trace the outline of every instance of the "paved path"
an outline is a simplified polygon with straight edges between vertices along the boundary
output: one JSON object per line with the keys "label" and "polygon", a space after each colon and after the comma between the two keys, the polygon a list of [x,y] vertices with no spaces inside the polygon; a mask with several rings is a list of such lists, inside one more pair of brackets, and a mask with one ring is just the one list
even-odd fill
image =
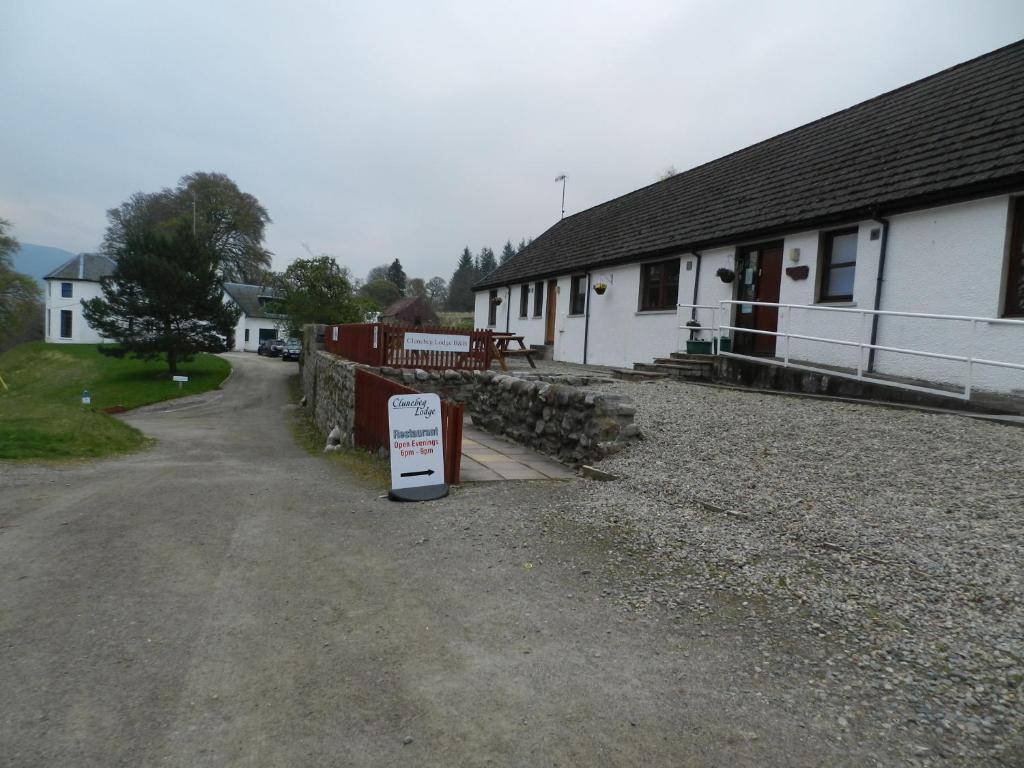
{"label": "paved path", "polygon": [[461,482],[476,482],[510,480],[530,480],[571,479],[577,476],[572,469],[549,457],[500,437],[489,434],[467,423],[463,432],[463,451],[460,475]]}
{"label": "paved path", "polygon": [[554,482],[466,485],[446,500],[418,505],[391,504],[337,463],[301,452],[289,435],[286,379],[294,365],[250,355],[230,355],[236,370],[223,392],[133,412],[126,419],[158,440],[154,448],[126,458],[58,467],[0,464],[0,766],[62,766],[561,766],[864,765],[867,747],[834,741],[834,723],[777,681],[751,682],[755,659],[739,625],[672,627],[630,619],[606,595],[618,587],[602,567],[606,553],[586,550],[571,532],[551,529],[538,516]]}

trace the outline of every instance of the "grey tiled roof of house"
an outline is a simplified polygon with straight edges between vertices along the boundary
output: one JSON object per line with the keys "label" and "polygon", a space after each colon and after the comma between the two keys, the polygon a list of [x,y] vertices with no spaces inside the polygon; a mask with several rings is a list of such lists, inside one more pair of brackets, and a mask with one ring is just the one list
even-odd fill
{"label": "grey tiled roof of house", "polygon": [[235,283],[224,283],[224,291],[242,310],[249,318],[278,318],[282,315],[267,312],[264,307],[266,299],[275,297],[274,291],[269,288],[255,285]]}
{"label": "grey tiled roof of house", "polygon": [[1021,41],[571,216],[553,225],[510,261],[479,281],[475,290],[623,262],[811,228],[1024,188],[1024,45]]}
{"label": "grey tiled roof of house", "polygon": [[110,275],[114,270],[115,262],[107,256],[97,253],[82,253],[77,255],[58,268],[46,275],[43,279],[80,280],[99,282],[101,278]]}

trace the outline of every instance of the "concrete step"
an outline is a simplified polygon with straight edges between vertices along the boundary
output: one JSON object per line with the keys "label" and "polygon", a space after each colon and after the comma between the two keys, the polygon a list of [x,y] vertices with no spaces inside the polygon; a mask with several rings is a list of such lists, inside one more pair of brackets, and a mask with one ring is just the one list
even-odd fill
{"label": "concrete step", "polygon": [[695,362],[707,362],[714,363],[718,356],[713,355],[691,354],[683,352],[674,352],[670,354],[670,358],[674,360],[690,361]]}
{"label": "concrete step", "polygon": [[664,362],[657,361],[653,363],[634,363],[634,370],[649,373],[660,373],[675,378],[687,380],[711,380],[714,366],[704,363],[696,364],[682,363],[678,361]]}
{"label": "concrete step", "polygon": [[666,378],[671,374],[664,372],[652,372],[617,368],[612,370],[612,376],[617,379],[630,381],[651,380]]}
{"label": "concrete step", "polygon": [[669,357],[667,358],[655,358],[653,362],[658,365],[683,366],[688,366],[696,368],[704,368],[713,369],[714,365],[713,358],[708,360],[700,359]]}

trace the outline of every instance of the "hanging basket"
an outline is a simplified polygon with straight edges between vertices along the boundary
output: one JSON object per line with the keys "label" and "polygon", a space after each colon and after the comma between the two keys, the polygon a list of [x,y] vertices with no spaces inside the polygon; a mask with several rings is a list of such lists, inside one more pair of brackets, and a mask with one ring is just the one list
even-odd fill
{"label": "hanging basket", "polygon": [[602,282],[594,284],[593,288],[594,292],[598,295],[603,295],[607,291],[608,285]]}
{"label": "hanging basket", "polygon": [[491,303],[495,305],[496,306],[501,304],[503,300],[503,298],[499,296],[495,296],[495,297],[491,299]]}
{"label": "hanging basket", "polygon": [[732,269],[726,268],[721,268],[716,271],[716,275],[720,278],[723,283],[732,283],[735,279],[735,273]]}

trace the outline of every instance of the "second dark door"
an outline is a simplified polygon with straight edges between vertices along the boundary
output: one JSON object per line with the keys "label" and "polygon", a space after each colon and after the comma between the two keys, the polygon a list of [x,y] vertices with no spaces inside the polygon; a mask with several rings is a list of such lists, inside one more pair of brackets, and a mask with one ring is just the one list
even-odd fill
{"label": "second dark door", "polygon": [[[778,303],[780,296],[783,250],[781,242],[743,247],[738,254],[737,301],[751,301],[749,305],[741,304],[736,307],[736,317],[734,325],[763,331],[774,332],[778,330],[778,308],[757,306],[754,302]],[[774,356],[776,352],[776,337],[772,335],[736,332],[735,350],[740,353],[767,356]]]}

